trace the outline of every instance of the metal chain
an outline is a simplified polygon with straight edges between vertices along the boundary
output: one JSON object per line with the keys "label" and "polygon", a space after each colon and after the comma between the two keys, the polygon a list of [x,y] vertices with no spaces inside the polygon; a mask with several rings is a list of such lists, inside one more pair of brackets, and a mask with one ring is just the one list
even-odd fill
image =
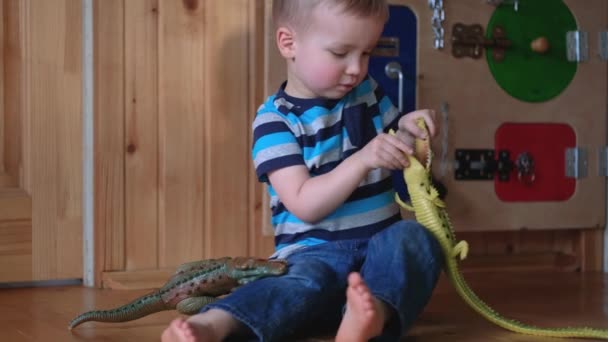
{"label": "metal chain", "polygon": [[443,4],[443,0],[429,0],[429,6],[433,11],[431,22],[434,35],[434,49],[442,49],[444,46],[444,39],[445,31],[443,27],[443,21],[445,21],[445,13]]}

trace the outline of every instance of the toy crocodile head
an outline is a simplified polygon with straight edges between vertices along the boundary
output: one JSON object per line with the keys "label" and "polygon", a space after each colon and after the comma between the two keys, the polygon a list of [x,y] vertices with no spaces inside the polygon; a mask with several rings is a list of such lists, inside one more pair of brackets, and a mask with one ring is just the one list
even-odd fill
{"label": "toy crocodile head", "polygon": [[286,261],[278,259],[260,259],[248,257],[235,257],[226,261],[226,273],[234,279],[238,279],[240,284],[246,283],[256,279],[268,276],[284,274],[287,269],[287,265]]}

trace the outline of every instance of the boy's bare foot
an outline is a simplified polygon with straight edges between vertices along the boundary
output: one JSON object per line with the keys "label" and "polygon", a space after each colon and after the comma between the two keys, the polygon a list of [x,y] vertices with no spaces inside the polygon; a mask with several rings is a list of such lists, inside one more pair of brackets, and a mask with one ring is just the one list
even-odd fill
{"label": "boy's bare foot", "polygon": [[178,318],[172,321],[162,334],[161,339],[162,342],[219,342],[224,338],[231,333],[237,333],[243,329],[242,324],[233,319],[229,314],[221,310],[210,309],[207,313],[190,316],[187,320],[183,318]]}
{"label": "boy's bare foot", "polygon": [[177,318],[171,322],[171,324],[166,328],[161,337],[161,341],[166,342],[187,342],[220,341],[208,335],[208,330],[206,326],[200,326],[188,321],[183,318]]}
{"label": "boy's bare foot", "polygon": [[351,273],[348,278],[347,301],[346,310],[335,339],[336,342],[366,342],[370,339],[381,334],[383,329],[387,314],[387,309],[385,304],[379,300],[373,297],[369,289],[361,277],[359,273]]}

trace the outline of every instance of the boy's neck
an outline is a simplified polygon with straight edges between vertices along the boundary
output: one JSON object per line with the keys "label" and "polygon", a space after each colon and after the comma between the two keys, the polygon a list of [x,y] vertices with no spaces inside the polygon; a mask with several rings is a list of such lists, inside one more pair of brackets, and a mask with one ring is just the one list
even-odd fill
{"label": "boy's neck", "polygon": [[329,99],[322,97],[303,97],[294,95],[287,90],[289,86],[289,81],[285,81],[281,86],[279,90],[278,96],[283,98],[293,105],[295,107],[291,109],[296,113],[300,113],[309,109],[313,107],[323,107],[328,109],[332,109],[339,103],[341,99]]}
{"label": "boy's neck", "polygon": [[287,83],[283,91],[288,95],[294,98],[305,100],[306,99],[315,99],[320,97],[315,94],[307,90],[305,86],[302,84],[294,77],[291,74],[290,68],[288,67]]}

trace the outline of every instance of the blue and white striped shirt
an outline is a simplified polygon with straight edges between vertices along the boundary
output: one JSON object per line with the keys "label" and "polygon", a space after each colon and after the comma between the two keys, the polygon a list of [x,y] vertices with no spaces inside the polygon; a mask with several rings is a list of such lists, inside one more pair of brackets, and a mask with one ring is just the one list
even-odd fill
{"label": "blue and white striped shirt", "polygon": [[345,202],[332,213],[319,222],[312,224],[300,220],[285,207],[268,181],[267,173],[282,168],[297,165],[306,165],[312,177],[330,172],[343,160],[361,148],[379,133],[396,124],[399,112],[373,79],[369,77],[340,100],[316,99],[300,99],[289,96],[284,91],[285,84],[259,108],[252,126],[254,132],[252,155],[258,179],[267,184],[272,212],[272,222],[275,232],[275,242],[277,250],[290,246],[289,250],[295,247],[313,245],[329,241],[370,237],[401,218],[398,206],[394,203],[394,192],[390,170],[373,169]]}

